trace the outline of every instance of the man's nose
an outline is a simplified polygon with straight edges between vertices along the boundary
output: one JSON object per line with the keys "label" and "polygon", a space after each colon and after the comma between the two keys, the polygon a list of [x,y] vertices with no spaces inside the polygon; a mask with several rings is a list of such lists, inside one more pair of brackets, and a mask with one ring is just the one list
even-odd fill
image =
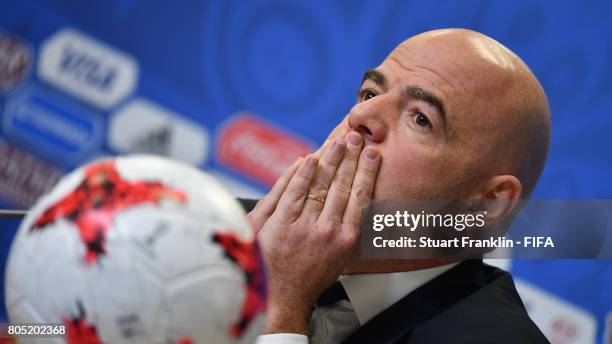
{"label": "man's nose", "polygon": [[350,110],[348,117],[348,125],[354,130],[359,132],[363,137],[367,141],[378,143],[383,141],[387,133],[390,113],[385,108],[385,99],[381,99],[385,96],[378,96],[357,104]]}

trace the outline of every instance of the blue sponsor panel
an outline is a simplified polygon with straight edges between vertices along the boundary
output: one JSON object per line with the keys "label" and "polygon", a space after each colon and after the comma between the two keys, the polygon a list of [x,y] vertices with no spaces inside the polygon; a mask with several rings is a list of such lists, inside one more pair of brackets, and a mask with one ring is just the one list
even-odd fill
{"label": "blue sponsor panel", "polygon": [[2,121],[2,129],[8,139],[37,154],[44,159],[60,163],[65,166],[75,166],[82,162],[90,153],[100,146],[102,138],[103,122],[99,116],[78,105],[62,99],[39,86],[31,85],[18,91],[7,99],[4,107]]}

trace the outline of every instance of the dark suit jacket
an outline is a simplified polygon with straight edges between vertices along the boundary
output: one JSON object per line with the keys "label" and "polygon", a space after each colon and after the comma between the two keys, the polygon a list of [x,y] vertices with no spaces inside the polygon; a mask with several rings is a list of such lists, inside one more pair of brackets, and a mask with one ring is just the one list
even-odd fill
{"label": "dark suit jacket", "polygon": [[511,275],[504,271],[484,264],[479,258],[465,261],[409,294],[368,322],[349,337],[344,343],[509,343],[550,343],[529,317],[516,290]]}
{"label": "dark suit jacket", "polygon": [[[406,343],[477,343],[506,343],[510,344],[529,343],[550,343],[529,317],[515,288],[511,275],[502,270],[483,264],[481,259],[471,259],[465,261],[417,289],[366,323],[343,342],[347,344]],[[240,200],[248,211],[254,206],[255,200]]]}

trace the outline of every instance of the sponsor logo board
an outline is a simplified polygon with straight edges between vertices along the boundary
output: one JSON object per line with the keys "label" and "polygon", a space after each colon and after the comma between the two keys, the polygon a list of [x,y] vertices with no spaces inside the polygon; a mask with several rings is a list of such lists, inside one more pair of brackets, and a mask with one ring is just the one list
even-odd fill
{"label": "sponsor logo board", "polygon": [[63,29],[52,36],[42,44],[38,66],[39,77],[50,84],[75,96],[84,101],[101,108],[107,108],[111,107],[132,93],[137,85],[139,70],[136,60],[128,55],[72,29]]}
{"label": "sponsor logo board", "polygon": [[103,126],[102,119],[96,114],[88,111],[80,106],[61,99],[60,97],[37,86],[31,85],[25,88],[21,88],[11,95],[5,104],[2,121],[3,130],[9,139],[50,160],[57,161],[72,166],[79,163],[101,143]]}
{"label": "sponsor logo board", "polygon": [[313,147],[310,143],[294,134],[275,126],[247,113],[239,113],[233,117],[220,128],[217,135],[216,156],[218,161],[223,165],[244,174],[265,185],[273,185],[285,169],[289,167],[297,158],[313,152]]}
{"label": "sponsor logo board", "polygon": [[515,279],[515,285],[525,305],[530,316],[549,340],[552,344],[571,344],[594,343],[596,337],[597,321],[593,315],[523,280]]}
{"label": "sponsor logo board", "polygon": [[184,118],[183,117],[148,100],[142,99],[135,99],[112,115],[110,122],[108,134],[108,143],[111,148],[122,153],[147,153],[167,156],[195,165],[200,165],[206,162],[209,142],[209,134],[205,128]]}

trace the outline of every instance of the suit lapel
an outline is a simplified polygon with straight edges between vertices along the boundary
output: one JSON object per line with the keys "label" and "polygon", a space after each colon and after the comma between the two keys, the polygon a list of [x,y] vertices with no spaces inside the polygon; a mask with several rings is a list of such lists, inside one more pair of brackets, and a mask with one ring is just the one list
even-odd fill
{"label": "suit lapel", "polygon": [[465,261],[417,289],[372,319],[360,328],[344,341],[345,344],[372,343],[396,343],[399,339],[408,337],[414,328],[458,302],[486,284],[482,261],[478,259],[470,259]]}

